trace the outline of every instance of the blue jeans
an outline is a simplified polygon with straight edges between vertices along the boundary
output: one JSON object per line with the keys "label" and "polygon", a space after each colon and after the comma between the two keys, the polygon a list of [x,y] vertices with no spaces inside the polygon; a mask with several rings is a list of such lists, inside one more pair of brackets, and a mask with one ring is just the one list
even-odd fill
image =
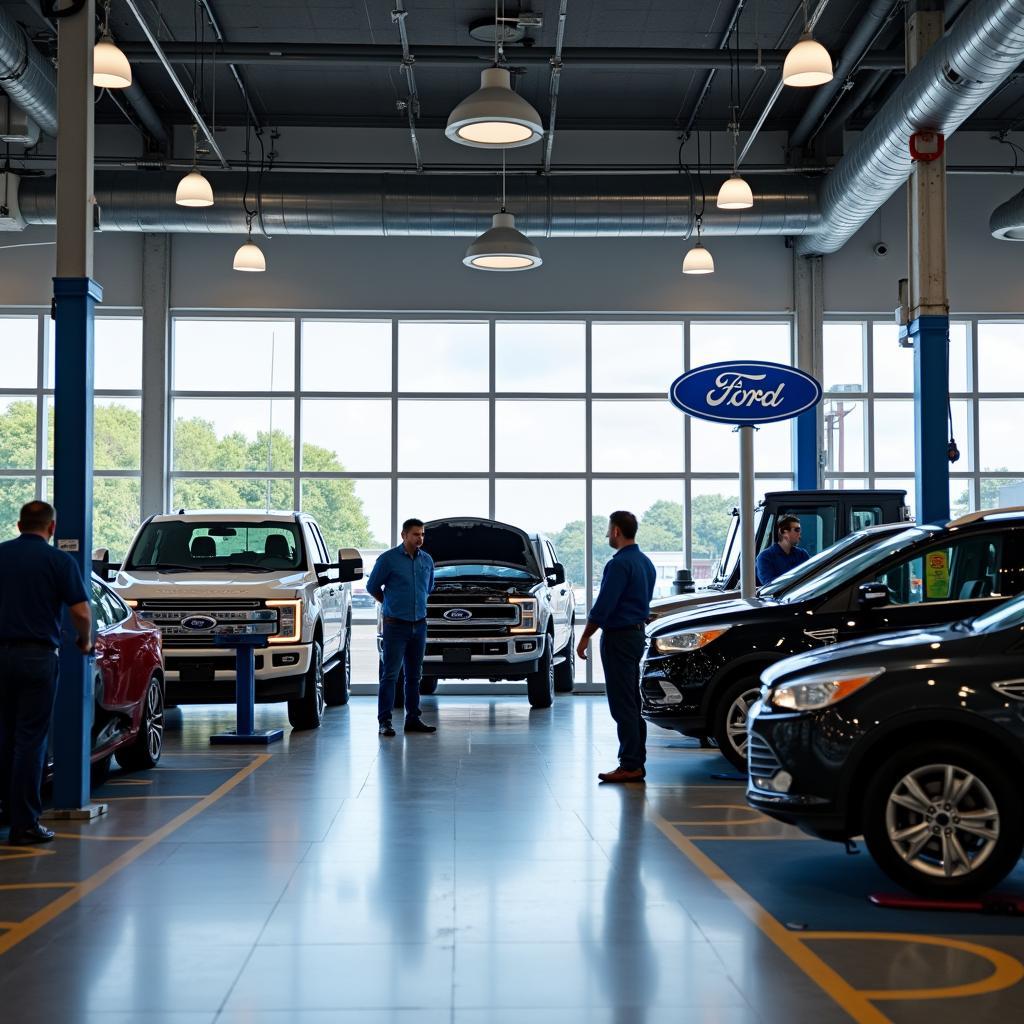
{"label": "blue jeans", "polygon": [[56,653],[44,649],[7,647],[0,646],[0,798],[10,820],[12,832],[34,827],[42,811],[41,786],[47,748],[47,738],[52,717],[58,676],[58,658]]}
{"label": "blue jeans", "polygon": [[405,711],[407,721],[420,718],[419,689],[427,632],[425,620],[417,623],[385,620],[383,626],[379,678],[378,705],[378,722],[391,721],[395,698],[395,689],[398,676],[404,667]]}
{"label": "blue jeans", "polygon": [[624,769],[635,770],[643,768],[646,760],[646,723],[641,714],[640,681],[639,668],[645,645],[645,633],[643,629],[602,632],[600,640],[600,652],[605,675],[606,694],[611,715],[616,724],[619,742],[619,763]]}

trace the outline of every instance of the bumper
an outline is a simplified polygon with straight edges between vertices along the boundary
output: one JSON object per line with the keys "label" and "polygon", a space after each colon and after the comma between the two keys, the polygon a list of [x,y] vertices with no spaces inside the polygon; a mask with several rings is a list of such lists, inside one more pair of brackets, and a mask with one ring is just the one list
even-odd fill
{"label": "bumper", "polygon": [[[179,648],[164,646],[167,702],[180,704],[201,703],[235,703],[235,655],[233,650],[221,648]],[[304,678],[310,664],[311,645],[272,645],[255,651],[255,698],[258,703],[277,702],[300,697],[304,689]]]}
{"label": "bumper", "polygon": [[[539,670],[548,638],[546,634],[528,634],[505,637],[471,637],[465,636],[439,638],[428,633],[426,651],[422,667],[423,677],[454,679],[485,679],[495,681],[518,681]],[[382,638],[378,637],[378,653]]]}
{"label": "bumper", "polygon": [[816,733],[807,716],[789,715],[759,717],[760,701],[751,710],[748,722],[748,784],[746,796],[749,805],[767,815],[823,839],[838,840],[848,838],[850,833],[844,810],[835,798],[836,766],[828,767],[815,752],[811,738]]}

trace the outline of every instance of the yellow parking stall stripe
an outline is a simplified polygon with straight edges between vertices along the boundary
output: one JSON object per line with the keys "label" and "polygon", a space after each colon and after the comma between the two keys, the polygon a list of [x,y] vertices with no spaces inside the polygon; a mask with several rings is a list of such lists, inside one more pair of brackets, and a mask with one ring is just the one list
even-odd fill
{"label": "yellow parking stall stripe", "polygon": [[75,883],[73,888],[21,922],[14,928],[0,935],[0,956],[10,950],[100,887],[112,877],[215,803],[271,758],[271,754],[260,754],[213,791],[132,848],[126,851],[109,864],[80,883]]}
{"label": "yellow parking stall stripe", "polygon": [[[800,841],[821,842],[816,837],[800,833],[792,835],[696,835],[688,837],[694,842],[715,841],[735,841],[748,842],[771,841]],[[712,824],[723,824],[721,821]]]}
{"label": "yellow parking stall stripe", "polygon": [[108,786],[152,786],[152,780],[146,779],[118,779],[109,781],[105,784]]}
{"label": "yellow parking stall stripe", "polygon": [[811,942],[820,940],[887,941],[931,945],[946,949],[956,949],[989,961],[993,967],[993,973],[980,981],[960,985],[915,989],[860,990],[866,998],[879,1001],[904,1000],[931,1000],[986,995],[1009,988],[1019,983],[1024,976],[1024,965],[1014,957],[994,949],[958,939],[910,933],[860,932],[805,932],[800,936],[803,941]]}
{"label": "yellow parking stall stripe", "polygon": [[774,918],[749,894],[689,839],[680,832],[648,804],[648,814],[661,832],[722,892],[737,906],[740,911],[798,967],[859,1024],[891,1024],[888,1018],[872,1005],[866,995],[856,989]]}
{"label": "yellow parking stall stripe", "polygon": [[101,835],[89,835],[85,833],[61,832],[56,832],[55,837],[61,839],[109,842],[109,841],[126,842],[134,842],[141,841],[147,838],[146,836],[123,836]]}
{"label": "yellow parking stall stripe", "polygon": [[10,847],[5,850],[0,850],[0,863],[4,863],[21,859],[46,857],[47,856],[54,856],[56,851],[43,849]]}
{"label": "yellow parking stall stripe", "polygon": [[71,889],[80,883],[74,882],[31,882],[29,883],[14,883],[0,884],[0,891],[13,891],[43,889]]}
{"label": "yellow parking stall stripe", "polygon": [[202,794],[187,794],[183,795],[150,795],[116,796],[105,796],[101,798],[102,802],[164,800],[200,800],[204,798]]}

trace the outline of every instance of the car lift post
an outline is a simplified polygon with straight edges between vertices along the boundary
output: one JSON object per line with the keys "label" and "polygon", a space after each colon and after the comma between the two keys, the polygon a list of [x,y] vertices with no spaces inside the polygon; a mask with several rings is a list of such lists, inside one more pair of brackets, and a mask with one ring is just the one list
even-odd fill
{"label": "car lift post", "polygon": [[283,738],[283,729],[254,731],[255,678],[255,649],[268,647],[268,641],[265,635],[218,634],[214,636],[215,646],[235,648],[236,672],[236,730],[210,736],[210,745],[240,745],[249,744],[268,745]]}

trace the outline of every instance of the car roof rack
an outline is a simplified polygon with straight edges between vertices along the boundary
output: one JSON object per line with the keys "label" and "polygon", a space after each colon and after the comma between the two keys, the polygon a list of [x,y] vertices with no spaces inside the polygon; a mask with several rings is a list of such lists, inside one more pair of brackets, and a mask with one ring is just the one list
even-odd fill
{"label": "car roof rack", "polygon": [[1024,514],[1024,506],[1010,506],[1002,508],[994,508],[975,511],[950,521],[947,525],[951,527],[956,527],[998,516],[1012,516]]}

